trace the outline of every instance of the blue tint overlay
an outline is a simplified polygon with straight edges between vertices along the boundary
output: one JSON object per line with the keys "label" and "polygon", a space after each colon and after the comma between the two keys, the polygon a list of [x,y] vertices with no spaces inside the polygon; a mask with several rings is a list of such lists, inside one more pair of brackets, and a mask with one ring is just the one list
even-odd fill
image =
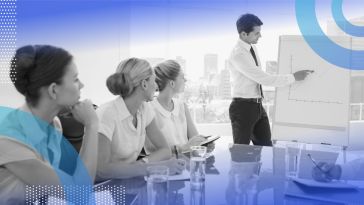
{"label": "blue tint overlay", "polygon": [[[25,145],[34,150],[47,161],[48,161],[58,176],[63,187],[66,198],[66,200],[74,204],[94,204],[94,198],[91,193],[92,191],[93,181],[89,175],[88,171],[82,161],[75,149],[73,147],[60,132],[48,123],[29,113],[16,109],[0,106],[0,135],[17,141]],[[75,173],[75,163],[81,168]]]}

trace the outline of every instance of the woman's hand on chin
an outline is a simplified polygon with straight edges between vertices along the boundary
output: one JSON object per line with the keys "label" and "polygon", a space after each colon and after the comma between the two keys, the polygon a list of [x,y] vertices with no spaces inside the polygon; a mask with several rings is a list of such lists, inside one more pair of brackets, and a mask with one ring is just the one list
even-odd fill
{"label": "woman's hand on chin", "polygon": [[71,111],[74,118],[85,126],[90,126],[97,125],[98,123],[98,118],[94,109],[93,105],[91,101],[87,99],[88,100],[84,100],[77,103],[71,107]]}

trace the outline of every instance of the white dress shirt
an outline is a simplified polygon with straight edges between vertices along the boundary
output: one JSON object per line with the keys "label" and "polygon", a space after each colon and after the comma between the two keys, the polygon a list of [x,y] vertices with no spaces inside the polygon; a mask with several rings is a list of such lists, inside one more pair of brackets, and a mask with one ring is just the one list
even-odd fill
{"label": "white dress shirt", "polygon": [[[265,72],[261,69],[261,65],[259,57],[257,50],[254,45],[247,44],[247,43],[239,39],[236,45],[232,51],[229,60],[229,65],[232,79],[233,93],[233,97],[246,98],[261,98],[259,87],[260,84],[265,86],[282,87],[290,84],[296,81],[292,74],[280,75],[272,75]],[[253,57],[249,50],[253,47],[258,62],[258,66],[256,65]]]}
{"label": "white dress shirt", "polygon": [[145,141],[146,131],[146,127],[151,123],[154,118],[154,114],[153,110],[147,102],[143,102],[141,106],[137,112],[137,127],[134,126],[132,121],[133,117],[127,108],[123,98],[119,97],[118,98],[100,106],[96,111],[98,115],[99,119],[99,133],[103,134],[110,140],[111,144],[111,162],[125,162],[130,163],[136,161],[144,145]]}

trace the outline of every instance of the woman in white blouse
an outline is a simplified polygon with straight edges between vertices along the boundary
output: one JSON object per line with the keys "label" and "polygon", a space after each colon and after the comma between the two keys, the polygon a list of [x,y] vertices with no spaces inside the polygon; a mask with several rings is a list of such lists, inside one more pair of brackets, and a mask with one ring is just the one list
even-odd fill
{"label": "woman in white blouse", "polygon": [[[142,59],[135,58],[131,58],[121,62],[118,66],[116,72],[107,79],[107,87],[111,93],[118,96],[117,98],[100,106],[97,111],[100,120],[99,129],[99,149],[98,172],[97,176],[102,179],[117,178],[128,178],[138,176],[146,175],[146,169],[149,164],[161,164],[169,167],[170,174],[180,173],[184,168],[184,161],[181,160],[171,159],[171,150],[167,145],[162,134],[159,130],[154,119],[154,114],[153,110],[147,102],[151,100],[157,87],[155,81],[155,76],[153,71],[148,62]],[[148,135],[150,140],[156,145],[156,150],[148,156],[141,159],[137,160],[140,153],[145,143],[145,136]]]}
{"label": "woman in white blouse", "polygon": [[[168,60],[157,65],[154,69],[156,76],[156,82],[159,89],[159,96],[151,102],[151,103],[156,115],[156,124],[166,138],[167,143],[171,147],[177,146],[177,147],[181,152],[188,150],[191,146],[198,145],[207,139],[199,134],[193,122],[187,105],[183,102],[173,97],[183,92],[185,85],[185,78],[180,66],[176,61]],[[150,151],[154,149],[153,143],[148,140],[146,146],[147,151]]]}

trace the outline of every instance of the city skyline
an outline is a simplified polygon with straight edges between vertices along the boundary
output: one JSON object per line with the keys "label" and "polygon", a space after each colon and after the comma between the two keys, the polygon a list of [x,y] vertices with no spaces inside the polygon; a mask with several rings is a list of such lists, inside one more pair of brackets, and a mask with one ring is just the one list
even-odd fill
{"label": "city skyline", "polygon": [[[28,44],[49,44],[63,47],[72,53],[79,71],[81,81],[86,85],[82,92],[82,98],[90,98],[99,104],[114,97],[110,94],[105,85],[106,78],[113,73],[121,60],[132,56],[142,58],[175,59],[181,59],[187,78],[193,81],[198,81],[204,74],[204,55],[210,53],[218,54],[218,73],[225,68],[225,62],[238,38],[235,25],[235,21],[240,14],[248,12],[254,13],[260,17],[264,23],[262,27],[262,37],[257,45],[257,51],[264,69],[268,61],[277,61],[279,39],[279,35],[301,35],[295,18],[294,1],[273,1],[263,0],[251,1],[247,0],[237,1],[216,1],[198,0],[191,4],[186,1],[152,1],[148,2],[140,1],[133,2],[127,1],[89,1],[85,0],[63,1],[28,1],[18,0],[17,5],[17,46]],[[329,0],[317,1],[317,17],[322,28],[327,28],[327,22],[332,19]],[[362,16],[362,1],[356,0],[344,1],[343,7],[344,13],[349,20]],[[272,9],[276,12],[265,12]]]}

